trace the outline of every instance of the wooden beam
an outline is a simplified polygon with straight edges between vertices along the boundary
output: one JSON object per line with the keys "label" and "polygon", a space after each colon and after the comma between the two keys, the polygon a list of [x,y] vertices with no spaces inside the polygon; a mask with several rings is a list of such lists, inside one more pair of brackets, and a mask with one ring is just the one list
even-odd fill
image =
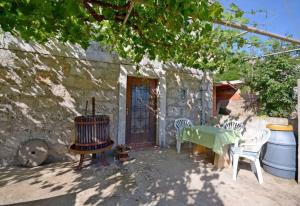
{"label": "wooden beam", "polygon": [[281,54],[288,53],[296,51],[300,51],[300,48],[298,48],[294,49],[288,50],[277,52],[266,54],[265,54],[255,57],[254,57],[246,60],[249,60],[261,58],[265,57],[270,56]]}
{"label": "wooden beam", "polygon": [[236,37],[241,36],[247,33],[249,33],[249,31],[246,31],[242,32],[236,35]]}
{"label": "wooden beam", "polygon": [[123,22],[122,28],[123,26],[123,29],[129,17],[129,15],[130,15],[134,5],[134,1],[131,1],[130,4],[129,10],[128,11]]}
{"label": "wooden beam", "polygon": [[289,42],[295,44],[299,44],[300,46],[300,40],[295,39],[280,35],[274,33],[268,32],[264,30],[258,29],[254,27],[248,26],[241,24],[233,23],[228,21],[222,20],[214,20],[213,23],[217,24],[234,28],[250,32],[266,36],[277,39],[287,42]]}

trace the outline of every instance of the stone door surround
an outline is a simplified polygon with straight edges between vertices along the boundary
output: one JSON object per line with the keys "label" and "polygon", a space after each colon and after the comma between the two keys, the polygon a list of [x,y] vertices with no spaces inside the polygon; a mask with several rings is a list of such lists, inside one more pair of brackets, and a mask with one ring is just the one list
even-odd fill
{"label": "stone door surround", "polygon": [[119,112],[118,129],[118,133],[117,144],[125,144],[126,128],[126,102],[127,80],[127,76],[130,76],[144,78],[152,78],[158,80],[157,91],[158,89],[157,100],[157,114],[156,135],[156,144],[162,147],[165,146],[165,137],[166,133],[165,129],[166,121],[166,86],[165,71],[163,71],[162,66],[157,65],[154,67],[145,67],[147,66],[141,68],[137,71],[136,67],[131,65],[124,65],[120,64],[119,87]]}

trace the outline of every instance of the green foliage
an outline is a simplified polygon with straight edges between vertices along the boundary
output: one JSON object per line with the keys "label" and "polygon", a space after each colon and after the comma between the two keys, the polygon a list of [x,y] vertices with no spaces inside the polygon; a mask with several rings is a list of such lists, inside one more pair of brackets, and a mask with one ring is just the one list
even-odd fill
{"label": "green foliage", "polygon": [[214,79],[215,82],[225,81],[238,80],[241,78],[240,71],[238,67],[232,67],[234,68],[227,69],[226,72],[218,73],[215,74]]}
{"label": "green foliage", "polygon": [[233,57],[229,56],[228,57],[226,65],[226,68],[217,70],[214,76],[214,80],[215,82],[224,81],[239,80],[244,78],[243,71],[247,70],[246,68],[250,67],[249,66],[249,65],[245,60],[247,57],[246,53],[241,53],[243,52],[236,54]]}
{"label": "green foliage", "polygon": [[[244,22],[243,13],[236,5],[232,5],[231,13],[225,13],[221,5],[216,1],[212,3],[208,0],[168,0],[164,1],[150,0],[134,0],[130,1],[124,0],[83,0],[79,1],[67,0],[0,0],[0,25],[2,30],[13,34],[29,41],[45,42],[52,38],[56,38],[63,42],[78,43],[86,48],[90,41],[96,41],[103,45],[107,45],[121,56],[132,60],[138,63],[144,56],[166,62],[170,61],[196,68],[213,70],[218,69],[224,69],[229,61],[235,59],[228,56],[233,57],[236,53],[232,50],[237,44],[240,48],[246,41],[234,30],[226,30],[218,26],[214,26],[211,22],[218,19],[232,20],[236,22]],[[133,3],[133,8],[125,22],[131,3]]]}
{"label": "green foliage", "polygon": [[300,62],[299,56],[294,54],[285,54],[281,55],[268,56],[261,60],[257,60],[254,64],[252,69],[248,70],[248,74],[245,79],[246,83],[250,86],[253,91],[258,92],[259,96],[259,101],[262,113],[270,116],[277,117],[287,117],[295,110],[296,100],[293,89],[296,85],[297,79],[300,79],[300,67],[299,69]]}

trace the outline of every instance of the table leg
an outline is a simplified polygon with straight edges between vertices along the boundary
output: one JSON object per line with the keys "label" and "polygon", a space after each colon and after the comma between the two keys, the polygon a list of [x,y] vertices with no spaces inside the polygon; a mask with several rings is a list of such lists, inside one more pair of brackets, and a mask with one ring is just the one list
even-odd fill
{"label": "table leg", "polygon": [[225,145],[223,148],[223,154],[221,155],[215,154],[214,163],[215,166],[219,169],[223,168],[227,168],[230,167],[230,156],[228,152],[229,146],[230,145]]}

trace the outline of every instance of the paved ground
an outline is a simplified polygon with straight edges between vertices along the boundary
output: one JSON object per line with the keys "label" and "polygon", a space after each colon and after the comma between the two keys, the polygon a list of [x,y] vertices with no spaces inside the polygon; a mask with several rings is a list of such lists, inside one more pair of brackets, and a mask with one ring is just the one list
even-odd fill
{"label": "paved ground", "polygon": [[300,187],[295,182],[274,177],[265,173],[263,175],[265,184],[259,185],[254,174],[250,173],[250,166],[245,163],[241,163],[238,179],[235,183],[231,178],[232,173],[230,169],[216,170],[202,157],[192,157],[186,150],[179,155],[172,149],[148,149],[141,151],[134,151],[130,154],[136,159],[122,166],[113,162],[106,168],[87,162],[85,167],[80,173],[73,170],[75,162],[51,164],[35,168],[0,168],[0,204],[33,205],[124,205],[132,206],[137,205],[233,205],[270,205],[274,206],[279,205],[300,205]]}

